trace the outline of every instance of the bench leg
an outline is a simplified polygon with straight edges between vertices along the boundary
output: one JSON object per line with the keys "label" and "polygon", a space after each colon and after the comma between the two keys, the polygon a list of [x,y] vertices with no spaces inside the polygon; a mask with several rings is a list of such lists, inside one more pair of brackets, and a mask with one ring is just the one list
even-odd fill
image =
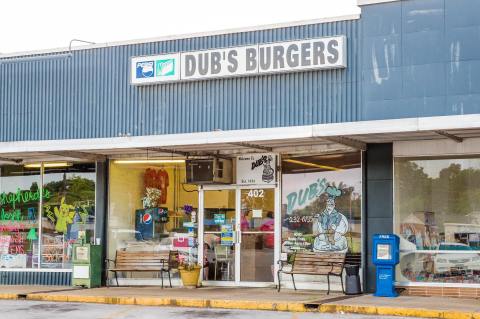
{"label": "bench leg", "polygon": [[330,291],[330,278],[328,273],[327,275],[327,280],[328,286],[327,295],[329,295]]}
{"label": "bench leg", "polygon": [[294,288],[294,290],[297,290],[294,279],[294,274],[292,273],[291,275]]}
{"label": "bench leg", "polygon": [[163,275],[163,271],[160,271],[161,279],[161,288],[163,289],[164,288]]}
{"label": "bench leg", "polygon": [[281,286],[281,280],[280,271],[277,271],[278,285],[278,290],[276,291],[280,292]]}
{"label": "bench leg", "polygon": [[117,288],[119,286],[118,279],[117,271],[114,272],[116,281]]}
{"label": "bench leg", "polygon": [[168,276],[170,288],[172,288],[171,277],[170,270],[166,271],[168,272]]}

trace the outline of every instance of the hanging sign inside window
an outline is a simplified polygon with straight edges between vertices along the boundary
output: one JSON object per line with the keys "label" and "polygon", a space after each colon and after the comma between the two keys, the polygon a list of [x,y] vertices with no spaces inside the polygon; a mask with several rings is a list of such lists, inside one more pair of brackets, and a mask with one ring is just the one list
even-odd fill
{"label": "hanging sign inside window", "polygon": [[221,225],[225,224],[225,214],[221,213],[217,214],[214,214],[214,223],[217,225]]}
{"label": "hanging sign inside window", "polygon": [[[251,154],[239,156],[237,158],[237,184],[246,185],[268,185],[276,183],[276,155],[272,153],[265,153],[261,154]],[[259,198],[264,192],[253,195],[258,195]]]}
{"label": "hanging sign inside window", "polygon": [[242,76],[322,69],[346,68],[346,36],[336,36],[296,41],[281,42],[266,44],[258,44],[247,46],[168,54],[162,55],[137,57],[131,58],[131,83],[135,85],[194,80],[214,78]]}
{"label": "hanging sign inside window", "polygon": [[232,224],[223,224],[225,225],[221,225],[221,245],[224,246],[233,246],[234,241],[233,234],[233,228]]}

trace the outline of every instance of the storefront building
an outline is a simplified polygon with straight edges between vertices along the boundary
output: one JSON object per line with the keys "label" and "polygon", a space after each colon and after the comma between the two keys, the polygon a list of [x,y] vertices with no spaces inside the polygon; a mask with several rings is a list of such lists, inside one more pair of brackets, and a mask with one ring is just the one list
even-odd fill
{"label": "storefront building", "polygon": [[[182,260],[201,263],[203,285],[242,286],[274,286],[278,260],[296,251],[343,252],[361,257],[362,280],[366,291],[374,290],[374,268],[371,262],[371,237],[377,233],[395,233],[401,237],[401,261],[397,269],[397,285],[412,294],[474,295],[480,288],[480,205],[480,185],[477,181],[480,170],[480,60],[478,2],[465,0],[436,0],[376,1],[360,0],[361,15],[180,37],[0,56],[0,106],[2,113],[0,131],[0,284],[68,284],[71,279],[72,244],[80,237],[103,246],[105,258],[114,259],[117,251],[155,251],[178,250]],[[157,273],[124,273],[119,277],[120,284],[160,284]],[[298,276],[298,288],[325,288],[326,278]],[[178,273],[173,276],[174,285],[179,285]],[[281,282],[291,288],[289,277]],[[108,283],[112,274],[104,273]]]}

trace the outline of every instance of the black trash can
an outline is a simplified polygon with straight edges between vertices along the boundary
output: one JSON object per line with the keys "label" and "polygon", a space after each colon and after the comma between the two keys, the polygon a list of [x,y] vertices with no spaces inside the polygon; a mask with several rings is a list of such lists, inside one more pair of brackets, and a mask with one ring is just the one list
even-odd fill
{"label": "black trash can", "polygon": [[345,294],[350,295],[355,295],[360,294],[362,293],[361,288],[359,273],[359,265],[345,265],[346,273],[346,281]]}

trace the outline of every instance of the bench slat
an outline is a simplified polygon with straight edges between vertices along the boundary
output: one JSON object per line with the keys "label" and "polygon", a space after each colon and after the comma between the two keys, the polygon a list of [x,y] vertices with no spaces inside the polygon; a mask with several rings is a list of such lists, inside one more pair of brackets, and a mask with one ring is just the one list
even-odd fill
{"label": "bench slat", "polygon": [[146,251],[123,251],[119,250],[116,254],[115,264],[115,268],[109,268],[109,270],[116,271],[159,271],[163,268],[169,265],[168,264],[170,253],[169,251],[152,252]]}
{"label": "bench slat", "polygon": [[296,274],[321,275],[334,274],[339,275],[342,273],[346,254],[344,253],[333,253],[325,252],[327,253],[304,252],[297,252],[295,255],[292,266],[292,270],[287,273]]}
{"label": "bench slat", "polygon": [[117,256],[117,259],[140,259],[138,260],[145,259],[164,259],[169,257],[166,255],[162,256]]}
{"label": "bench slat", "polygon": [[162,269],[160,268],[153,268],[141,267],[137,268],[131,267],[128,267],[124,268],[114,268],[109,270],[112,271],[123,271],[127,272],[132,271],[139,271],[154,272],[158,272]]}
{"label": "bench slat", "polygon": [[345,262],[342,260],[326,260],[322,259],[316,260],[306,260],[302,259],[298,260],[298,259],[294,261],[295,263],[312,264],[342,264]]}
{"label": "bench slat", "polygon": [[114,267],[121,267],[138,266],[138,267],[142,266],[149,267],[147,266],[159,267],[164,265],[164,263],[135,263],[131,262],[133,263],[119,263]]}

